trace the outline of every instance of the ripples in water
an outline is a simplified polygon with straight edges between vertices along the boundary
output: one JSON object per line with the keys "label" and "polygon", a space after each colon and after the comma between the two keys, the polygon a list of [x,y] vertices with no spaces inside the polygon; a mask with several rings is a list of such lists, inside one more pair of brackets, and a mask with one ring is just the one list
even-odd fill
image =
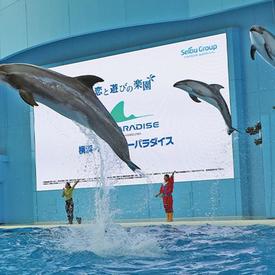
{"label": "ripples in water", "polygon": [[206,225],[202,226],[155,226],[124,228],[118,225],[112,225],[103,232],[94,225],[87,226],[63,227],[45,229],[34,228],[28,229],[0,230],[0,274],[143,274],[275,274],[275,228],[267,226],[223,227]]}

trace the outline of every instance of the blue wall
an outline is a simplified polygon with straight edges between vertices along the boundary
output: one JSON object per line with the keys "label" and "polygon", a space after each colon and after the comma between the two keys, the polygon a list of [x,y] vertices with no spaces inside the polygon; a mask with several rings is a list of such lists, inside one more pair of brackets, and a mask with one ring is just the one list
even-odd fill
{"label": "blue wall", "polygon": [[[234,142],[235,180],[177,183],[174,196],[176,217],[249,216],[274,217],[275,213],[273,197],[275,183],[273,178],[274,142],[275,130],[271,128],[275,121],[273,106],[275,102],[273,87],[273,70],[257,56],[254,62],[249,59],[250,45],[248,31],[252,24],[261,24],[275,33],[272,1],[232,1],[220,0],[202,1],[192,0],[188,1],[140,0],[97,0],[58,0],[0,0],[0,41],[2,62],[24,62],[48,66],[54,64],[60,64],[142,48],[171,41],[224,31],[228,32],[230,79],[232,114],[234,125],[241,129],[261,121],[263,125],[263,145],[256,147],[253,142],[253,138],[242,134]],[[8,223],[57,220],[65,220],[64,203],[60,196],[60,191],[36,192],[35,185],[33,119],[32,110],[22,101],[14,90],[1,86],[0,97],[0,220]],[[123,219],[158,218],[164,216],[160,200],[154,199],[153,194],[158,190],[159,185],[139,185],[135,186],[118,187],[112,190],[112,206],[122,210],[116,217]],[[93,199],[94,189],[78,189],[75,194],[76,214],[89,219],[94,216]]]}

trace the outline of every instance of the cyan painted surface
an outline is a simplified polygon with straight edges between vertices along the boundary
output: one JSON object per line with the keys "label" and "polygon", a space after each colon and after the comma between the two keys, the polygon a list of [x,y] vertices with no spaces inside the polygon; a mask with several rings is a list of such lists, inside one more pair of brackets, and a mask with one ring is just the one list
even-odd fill
{"label": "cyan painted surface", "polygon": [[[34,213],[34,202],[33,198],[34,192],[33,163],[31,142],[30,119],[31,114],[28,106],[25,105],[19,97],[18,93],[4,86],[1,86],[1,99],[5,99],[7,124],[5,124],[2,130],[4,133],[5,152],[7,157],[7,162],[2,162],[6,179],[4,180],[2,189],[4,193],[4,212],[3,214],[5,222],[32,222]],[[0,174],[3,172],[1,168]]]}
{"label": "cyan painted surface", "polygon": [[211,0],[207,1],[195,0],[120,0],[0,0],[0,15],[1,57],[7,56],[23,49],[47,42],[81,34],[130,26],[186,19],[210,14],[259,2],[267,2],[267,0]]}
{"label": "cyan painted surface", "polygon": [[4,204],[5,206],[4,199],[4,184],[6,181],[6,176],[7,168],[6,170],[7,162],[7,156],[0,154],[0,224],[4,222],[4,211],[5,213]]}
{"label": "cyan painted surface", "polygon": [[[274,168],[274,132],[271,121],[275,123],[273,105],[274,100],[273,81],[274,69],[270,67],[257,56],[254,62],[249,59],[250,45],[248,31],[251,25],[258,24],[265,26],[274,32],[274,21],[271,1],[202,1],[191,0],[187,1],[117,1],[105,0],[95,1],[81,0],[54,1],[26,0],[8,1],[0,0],[0,11],[1,57],[6,56],[35,45],[76,35],[93,32],[84,36],[68,39],[18,54],[7,60],[15,62],[27,62],[47,65],[77,60],[140,48],[167,40],[188,37],[234,27],[234,41],[229,43],[230,80],[233,122],[240,128],[254,125],[258,120],[262,120],[265,133],[263,146],[256,147],[253,142],[254,138],[242,134],[234,141],[236,176],[235,180],[177,183],[175,187],[175,216],[180,217],[205,216],[275,216],[273,168],[271,174],[264,163],[268,163]],[[35,192],[33,161],[34,157],[33,150],[32,115],[30,110],[14,91],[1,86],[0,101],[0,142],[0,148],[9,158],[6,168],[8,179],[3,182],[5,222],[25,222],[35,220],[65,220],[64,205],[59,191],[45,192]],[[161,201],[152,197],[160,185],[140,185],[136,186],[115,188],[112,194],[112,206],[121,210],[116,218],[155,218],[163,216]],[[88,218],[94,215],[93,197],[94,189],[80,189],[75,192],[76,214]],[[192,20],[145,25],[148,23],[162,22],[199,16],[253,3],[262,2],[264,3]],[[127,28],[103,32],[96,32],[130,25],[141,25],[134,28]],[[46,16],[50,10],[52,16]],[[20,202],[20,211],[17,210]],[[10,23],[8,29],[6,22]]]}
{"label": "cyan painted surface", "polygon": [[189,14],[191,17],[207,15],[220,12],[226,10],[237,8],[239,8],[243,6],[246,6],[251,4],[263,2],[267,2],[268,1],[260,0],[214,0],[206,1],[202,4],[202,0],[190,0],[189,3]]}
{"label": "cyan painted surface", "polygon": [[[237,216],[236,204],[234,198],[235,195],[234,184],[232,180],[227,180],[220,182],[216,182],[208,181],[204,182],[178,183],[175,184],[174,198],[175,213],[174,214],[176,218],[189,217],[187,218],[196,217],[231,216]],[[152,185],[139,185],[128,187],[116,187],[111,192],[111,208],[114,209],[114,217],[117,219],[145,219],[160,218],[164,216],[163,211],[162,200],[153,196],[159,191],[160,184],[154,184]],[[61,197],[61,191],[43,191],[37,193],[38,211],[39,221],[47,221],[51,220],[58,221],[65,219],[64,201]],[[89,220],[93,218],[95,214],[94,203],[95,189],[76,189],[74,194],[75,208],[75,216],[80,216],[85,220]]]}

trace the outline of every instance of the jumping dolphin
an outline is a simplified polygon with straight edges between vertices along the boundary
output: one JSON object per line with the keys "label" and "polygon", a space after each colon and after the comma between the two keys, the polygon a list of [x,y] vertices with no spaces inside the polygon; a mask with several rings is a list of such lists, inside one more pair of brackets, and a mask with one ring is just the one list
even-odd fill
{"label": "jumping dolphin", "polygon": [[37,102],[44,104],[60,114],[92,130],[109,145],[116,154],[122,160],[128,165],[130,169],[134,171],[139,168],[130,159],[128,144],[121,130],[105,107],[97,97],[92,89],[93,85],[98,82],[102,82],[104,80],[94,75],[84,75],[76,77],[69,77],[48,69],[28,64],[4,64],[0,66],[0,81],[7,83],[16,90],[18,90],[21,97],[26,103],[32,106],[38,106]]}
{"label": "jumping dolphin", "polygon": [[198,103],[202,102],[197,98],[203,99],[202,100],[207,102],[215,107],[219,110],[222,115],[225,122],[228,128],[227,132],[229,136],[233,131],[237,130],[236,129],[232,127],[231,116],[227,105],[225,101],[220,92],[220,89],[224,88],[224,87],[218,84],[211,84],[209,85],[205,83],[200,81],[192,80],[186,79],[188,80],[184,80],[176,82],[173,86],[177,88],[181,89],[187,92],[193,101],[194,101]]}
{"label": "jumping dolphin", "polygon": [[252,26],[250,30],[251,49],[250,52],[251,57],[254,61],[256,52],[257,51],[266,62],[275,67],[275,36],[264,28],[260,26]]}

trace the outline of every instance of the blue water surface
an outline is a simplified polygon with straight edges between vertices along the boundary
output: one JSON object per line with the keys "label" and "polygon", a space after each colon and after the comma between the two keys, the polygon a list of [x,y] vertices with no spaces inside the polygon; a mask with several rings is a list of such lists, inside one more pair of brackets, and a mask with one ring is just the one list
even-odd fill
{"label": "blue water surface", "polygon": [[171,225],[124,228],[118,225],[113,225],[103,231],[91,225],[87,226],[59,227],[44,229],[39,228],[0,230],[0,274],[111,274],[275,274],[275,228],[270,226],[259,226],[237,227],[205,225],[201,226],[169,226]]}

